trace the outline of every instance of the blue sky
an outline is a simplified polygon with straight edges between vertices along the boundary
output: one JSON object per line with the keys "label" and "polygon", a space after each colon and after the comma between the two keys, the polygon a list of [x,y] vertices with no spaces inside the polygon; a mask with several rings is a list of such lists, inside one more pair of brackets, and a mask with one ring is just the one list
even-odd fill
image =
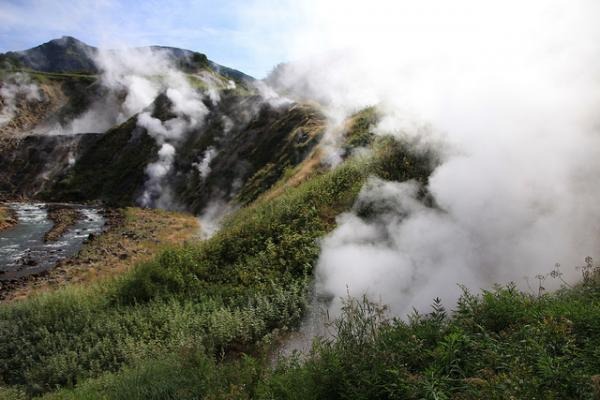
{"label": "blue sky", "polygon": [[207,0],[146,1],[132,0],[76,0],[72,1],[48,0],[1,0],[0,5],[0,52],[26,49],[65,35],[74,36],[92,45],[110,47],[117,45],[164,45],[185,48],[206,53],[212,60],[261,78],[278,62],[284,61],[286,51],[280,46],[270,44],[279,23],[286,23],[284,14],[280,14],[264,25],[256,22],[257,15],[252,8],[257,7],[261,10],[269,10],[270,2],[234,0],[211,1]]}

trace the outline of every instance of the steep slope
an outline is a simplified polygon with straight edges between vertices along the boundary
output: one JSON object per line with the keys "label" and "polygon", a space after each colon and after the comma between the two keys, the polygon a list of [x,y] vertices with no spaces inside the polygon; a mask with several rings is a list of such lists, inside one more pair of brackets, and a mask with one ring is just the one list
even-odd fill
{"label": "steep slope", "polygon": [[[151,138],[143,128],[136,128],[136,114],[123,112],[128,93],[122,82],[112,86],[106,82],[106,77],[94,61],[100,50],[71,37],[64,37],[21,52],[12,52],[1,55],[0,76],[0,139],[7,139],[0,142],[0,162],[3,166],[1,190],[10,196],[23,196],[57,200],[101,200],[113,204],[127,205],[134,204],[144,184],[146,166],[157,159],[156,140]],[[235,140],[228,140],[229,146],[238,146],[244,139],[242,134],[260,107],[247,108],[241,105],[252,91],[248,84],[253,78],[240,72],[212,62],[203,54],[183,49],[151,45],[150,50],[161,53],[156,59],[169,58],[169,67],[179,72],[198,93],[204,93],[206,106],[211,109],[208,121],[218,121],[235,112],[242,112],[244,117],[233,116],[236,125],[234,130],[240,136]],[[197,156],[206,150],[202,145],[214,141],[214,136],[223,136],[214,122],[186,135],[196,144],[180,143],[181,153],[187,161],[178,164],[177,175],[196,171]],[[263,112],[264,124],[283,116],[284,112]],[[251,168],[235,176],[236,182],[246,180],[255,170]],[[130,115],[130,120],[109,129],[101,139],[96,135]],[[125,50],[107,51],[118,58],[127,54]],[[185,208],[191,201],[191,194],[182,197]],[[171,116],[170,111],[162,113],[162,121],[167,121]],[[218,105],[213,96],[229,99]],[[183,191],[188,188],[178,180],[176,186]],[[222,187],[224,194],[230,197],[231,188]],[[94,132],[89,138],[81,139],[80,134]],[[59,136],[46,139],[47,134]],[[205,135],[212,137],[209,141],[204,140]]]}
{"label": "steep slope", "polygon": [[105,96],[106,90],[99,83],[97,77],[93,75],[34,72],[20,72],[0,70],[0,137],[14,137],[34,133],[44,133],[55,130],[57,126],[66,126],[76,118],[80,116],[96,101]]}
{"label": "steep slope", "polygon": [[79,157],[95,144],[101,135],[96,134],[65,135],[30,135],[20,139],[8,138],[0,138],[0,193],[8,197],[36,197],[42,192],[55,184],[77,161]]}
{"label": "steep slope", "polygon": [[[231,201],[235,196],[242,203],[248,203],[272,186],[282,175],[285,170],[295,166],[304,161],[319,141],[325,128],[325,117],[311,106],[292,103],[275,107],[256,96],[239,97],[235,96],[223,98],[217,110],[209,115],[206,125],[202,132],[190,136],[182,147],[189,150],[183,152],[177,161],[177,172],[173,181],[182,201],[190,206],[191,210],[199,212],[212,200]],[[203,171],[200,164],[204,161],[207,169]]]}
{"label": "steep slope", "polygon": [[[300,322],[306,305],[305,295],[319,250],[319,238],[335,226],[335,216],[350,208],[368,174],[394,174],[402,179],[425,179],[430,163],[427,157],[411,155],[403,145],[392,146],[382,143],[374,148],[374,159],[349,160],[333,170],[319,174],[273,198],[262,198],[236,212],[212,239],[169,249],[152,261],[141,264],[120,279],[105,281],[84,291],[73,287],[0,308],[0,315],[6,323],[0,325],[0,368],[2,380],[8,384],[19,385],[33,395],[54,390],[57,386],[72,387],[107,372],[119,372],[126,365],[146,365],[156,356],[162,359],[167,354],[193,354],[189,367],[217,357],[224,362],[236,359],[240,353],[259,354],[279,335]],[[151,390],[140,396],[150,398],[180,397],[179,388],[188,393],[187,385],[174,381],[171,389]],[[387,171],[387,166],[416,165],[423,168],[405,168],[400,171]],[[190,398],[204,397],[199,393],[190,392]],[[144,382],[140,387],[149,388]]]}
{"label": "steep slope", "polygon": [[[177,203],[195,212],[200,212],[211,200],[230,201],[239,193],[242,202],[248,202],[267,189],[279,179],[285,169],[300,164],[318,142],[324,128],[324,117],[313,108],[292,103],[282,106],[274,107],[257,96],[247,96],[232,91],[223,93],[221,101],[216,105],[212,105],[204,126],[188,134],[186,139],[178,145],[178,155],[173,171],[168,178],[170,187],[175,190]],[[134,204],[144,186],[146,166],[157,159],[157,145],[144,128],[138,127],[135,117],[125,123],[107,132],[81,155],[74,167],[43,196],[48,199],[77,201],[100,200],[113,204],[124,205]],[[170,115],[164,107],[155,109],[155,116],[167,121]],[[205,161],[206,171],[202,171],[200,166],[209,151],[214,155]]]}
{"label": "steep slope", "polygon": [[57,180],[48,190],[41,194],[42,198],[55,201],[82,201],[101,200],[113,205],[133,205],[144,181],[144,168],[155,158],[157,147],[155,141],[142,129],[138,129],[136,125],[136,119],[132,118],[123,124],[110,130],[102,135],[91,146],[87,147],[73,167],[62,178]]}
{"label": "steep slope", "polygon": [[[375,110],[363,110],[348,121],[345,149],[349,155],[356,146],[372,147],[368,156],[346,158],[337,168],[321,168],[319,143],[326,130],[326,119],[316,106],[283,99],[269,100],[250,88],[227,84],[229,80],[213,71],[211,77],[224,84],[213,88],[200,78],[197,86],[188,85],[195,77],[178,73],[178,90],[164,87],[152,104],[119,125],[97,135],[48,136],[17,138],[15,148],[5,154],[11,190],[58,201],[103,201],[110,205],[134,204],[147,181],[148,167],[160,159],[163,145],[177,155],[168,167],[158,164],[165,185],[175,193],[174,203],[200,214],[215,201],[239,206],[211,239],[174,246],[113,280],[104,280],[91,287],[74,285],[0,308],[0,382],[35,395],[83,384],[111,372],[127,377],[127,368],[147,365],[170,354],[194,354],[193,360],[180,359],[194,368],[200,362],[208,366],[217,355],[221,361],[236,360],[240,353],[257,354],[263,359],[270,342],[300,323],[306,308],[306,296],[320,248],[319,240],[336,226],[336,216],[351,209],[368,176],[375,175],[383,179],[426,181],[433,164],[428,154],[413,154],[407,145],[388,138],[376,140],[368,131],[377,118]],[[194,397],[203,396],[173,380],[173,390],[163,388],[146,393],[149,398],[182,397],[179,387]],[[187,103],[203,113],[180,113],[173,92],[194,100]],[[182,71],[208,64],[208,59],[192,55],[192,66],[182,62],[178,66]],[[70,154],[77,154],[59,163],[55,174],[38,184],[46,168]],[[46,157],[34,156],[46,140],[52,139]],[[75,140],[90,140],[75,149],[63,145]],[[358,211],[365,215],[378,211],[365,206]],[[170,129],[177,123],[184,128],[175,134]],[[28,177],[14,178],[20,173],[32,170]],[[20,163],[10,154],[17,154],[25,163]],[[188,123],[197,115],[201,122]],[[19,182],[36,183],[33,188]]]}

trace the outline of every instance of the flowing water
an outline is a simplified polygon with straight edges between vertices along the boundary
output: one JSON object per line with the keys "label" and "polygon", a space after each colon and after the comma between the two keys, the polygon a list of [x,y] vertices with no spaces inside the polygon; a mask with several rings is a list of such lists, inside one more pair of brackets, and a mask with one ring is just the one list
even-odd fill
{"label": "flowing water", "polygon": [[44,242],[44,234],[52,228],[53,222],[49,220],[45,203],[10,203],[9,205],[14,211],[18,218],[18,225],[0,232],[0,280],[11,280],[42,272],[54,267],[56,263],[77,253],[85,240],[91,234],[99,234],[104,226],[104,219],[97,208],[74,205],[68,205],[78,209],[82,216],[58,241]]}

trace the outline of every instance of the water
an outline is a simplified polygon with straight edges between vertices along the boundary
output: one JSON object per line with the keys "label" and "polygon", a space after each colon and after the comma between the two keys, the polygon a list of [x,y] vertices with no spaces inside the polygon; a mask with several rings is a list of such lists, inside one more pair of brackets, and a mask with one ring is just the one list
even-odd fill
{"label": "water", "polygon": [[84,241],[91,234],[99,234],[104,226],[104,219],[97,208],[74,205],[68,205],[80,209],[82,218],[73,226],[57,241],[44,243],[43,236],[53,227],[53,222],[49,220],[45,203],[10,203],[9,206],[14,210],[18,217],[18,224],[11,228],[0,232],[0,280],[12,280],[48,270],[53,267],[59,262],[77,253],[80,249]]}

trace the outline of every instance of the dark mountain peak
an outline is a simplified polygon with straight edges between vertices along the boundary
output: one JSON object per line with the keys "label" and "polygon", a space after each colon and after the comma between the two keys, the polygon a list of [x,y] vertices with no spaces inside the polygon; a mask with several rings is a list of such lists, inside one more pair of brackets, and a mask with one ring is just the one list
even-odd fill
{"label": "dark mountain peak", "polygon": [[27,50],[7,53],[8,54],[19,61],[23,66],[36,70],[48,72],[69,72],[82,71],[94,73],[97,72],[97,68],[93,60],[93,56],[97,49],[71,36],[63,36]]}
{"label": "dark mountain peak", "polygon": [[92,47],[90,46],[76,38],[71,36],[65,35],[60,38],[54,39],[44,44],[45,45],[49,44],[53,44],[65,46],[72,45],[81,45],[87,47]]}
{"label": "dark mountain peak", "polygon": [[[14,60],[18,65],[35,70],[46,72],[77,72],[98,73],[98,68],[93,60],[98,49],[72,36],[63,36],[60,38],[54,39],[30,49],[17,52],[9,52],[3,55],[6,58]],[[197,68],[210,68],[231,79],[238,81],[254,80],[255,79],[239,71],[217,64],[210,60],[202,53],[179,48],[164,46],[149,46],[150,49],[167,53],[179,68],[185,70]]]}

